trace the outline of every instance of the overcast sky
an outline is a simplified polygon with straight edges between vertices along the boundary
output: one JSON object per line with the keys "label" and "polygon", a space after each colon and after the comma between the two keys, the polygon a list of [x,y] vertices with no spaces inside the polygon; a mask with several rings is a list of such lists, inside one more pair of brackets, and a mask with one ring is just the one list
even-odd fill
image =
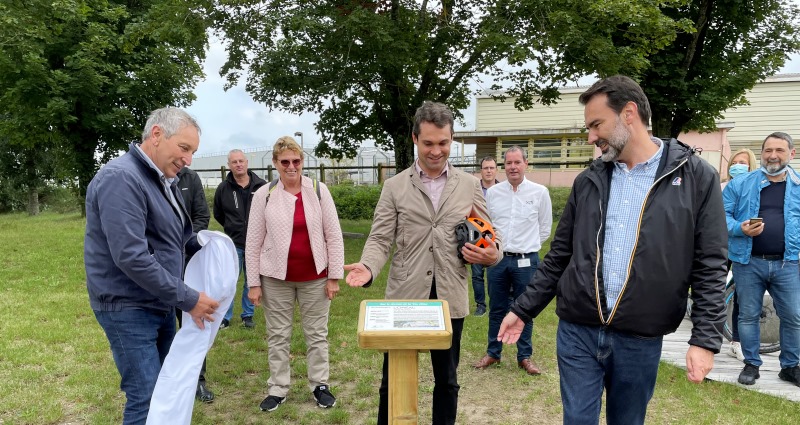
{"label": "overcast sky", "polygon": [[[222,45],[218,43],[211,43],[204,66],[206,77],[196,88],[197,100],[187,109],[198,121],[202,129],[201,143],[197,155],[206,155],[220,152],[225,153],[234,148],[243,149],[271,146],[281,136],[302,132],[305,147],[315,146],[318,141],[318,137],[313,126],[318,117],[314,114],[295,115],[277,111],[269,111],[264,105],[254,102],[245,91],[243,83],[227,91],[223,90],[224,80],[219,74],[219,70],[224,63],[226,54]],[[800,73],[800,55],[794,55],[780,73]],[[474,106],[463,112],[466,120],[465,126],[456,125],[456,129],[474,130]]]}

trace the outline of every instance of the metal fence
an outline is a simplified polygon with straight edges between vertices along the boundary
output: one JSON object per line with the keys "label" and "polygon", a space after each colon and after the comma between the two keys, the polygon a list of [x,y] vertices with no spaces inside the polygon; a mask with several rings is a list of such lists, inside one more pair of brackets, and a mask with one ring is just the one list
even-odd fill
{"label": "metal fence", "polygon": [[[354,185],[368,185],[381,184],[388,178],[396,174],[395,165],[380,164],[374,165],[330,166],[322,164],[316,166],[303,168],[303,174],[309,177],[314,178],[329,185],[343,184]],[[530,165],[528,171],[543,177],[541,184],[547,184],[555,179],[547,176],[568,171],[576,175],[592,162],[590,161],[559,161],[544,163],[540,162]],[[206,187],[215,187],[224,180],[230,169],[224,166],[217,169],[195,169]],[[250,168],[248,169],[266,180],[271,181],[279,176],[275,167],[269,166],[265,168]],[[462,163],[451,161],[451,165],[459,168],[468,173],[475,174],[480,173],[480,164],[472,162]],[[501,172],[503,164],[498,164]],[[566,168],[567,166],[572,167],[579,166],[579,168]]]}

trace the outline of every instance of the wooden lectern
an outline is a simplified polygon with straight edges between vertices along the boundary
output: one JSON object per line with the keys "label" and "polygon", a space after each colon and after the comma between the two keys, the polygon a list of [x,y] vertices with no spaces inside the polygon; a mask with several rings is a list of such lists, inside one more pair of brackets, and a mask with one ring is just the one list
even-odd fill
{"label": "wooden lectern", "polygon": [[358,341],[361,348],[388,351],[389,369],[388,417],[390,425],[409,425],[418,423],[418,354],[419,350],[448,349],[452,342],[452,331],[448,303],[444,300],[362,300],[360,307],[358,330]]}

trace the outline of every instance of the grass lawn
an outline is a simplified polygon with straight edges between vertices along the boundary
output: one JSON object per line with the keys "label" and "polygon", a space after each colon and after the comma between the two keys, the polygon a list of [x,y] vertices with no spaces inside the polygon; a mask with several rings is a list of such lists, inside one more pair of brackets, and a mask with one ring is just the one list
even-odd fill
{"label": "grass lawn", "polygon": [[[83,266],[83,220],[78,214],[62,215],[47,213],[34,217],[18,214],[0,216],[0,246],[4,246],[0,267],[0,280],[3,284],[0,309],[0,424],[119,424],[125,397],[119,390],[119,379],[106,338],[88,305]],[[194,424],[375,424],[382,354],[357,348],[356,326],[360,300],[382,298],[386,274],[382,273],[374,286],[368,289],[344,287],[331,306],[330,332],[331,384],[338,401],[335,409],[317,409],[305,383],[305,345],[297,322],[291,348],[293,385],[287,402],[273,413],[262,413],[257,406],[266,394],[268,372],[266,339],[262,309],[257,309],[255,330],[249,331],[240,326],[238,302],[231,329],[221,330],[208,358],[208,384],[218,397],[212,404],[195,404],[193,420]],[[459,378],[460,382],[459,424],[561,424],[561,408],[555,354],[555,329],[557,321],[551,306],[534,323],[534,358],[544,370],[544,375],[529,378],[516,367],[513,347],[506,347],[501,366],[478,372],[469,366],[485,352],[487,317],[468,317],[465,322]],[[662,363],[656,390],[647,415],[648,424],[796,424],[800,417],[800,404],[714,382],[693,385],[687,382],[684,371]],[[430,423],[430,395],[433,385],[427,353],[420,357],[420,423]],[[346,262],[358,260],[364,239],[346,239]],[[369,221],[343,222],[344,231],[369,233]]]}

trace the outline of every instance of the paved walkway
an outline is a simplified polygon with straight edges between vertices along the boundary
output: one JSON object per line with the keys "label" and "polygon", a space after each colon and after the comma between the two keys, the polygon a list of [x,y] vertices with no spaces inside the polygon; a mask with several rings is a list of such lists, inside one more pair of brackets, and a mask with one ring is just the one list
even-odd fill
{"label": "paved walkway", "polygon": [[[788,399],[793,401],[800,402],[800,388],[777,378],[780,368],[778,358],[779,352],[761,355],[763,364],[760,368],[760,377],[753,386],[738,385],[737,378],[744,365],[739,360],[724,353],[729,342],[725,341],[723,345],[723,352],[715,356],[714,367],[707,377],[711,380],[734,384],[746,389]],[[677,331],[664,337],[661,360],[675,365],[685,369],[686,365],[685,356],[690,335],[691,323],[689,319],[684,319]]]}

